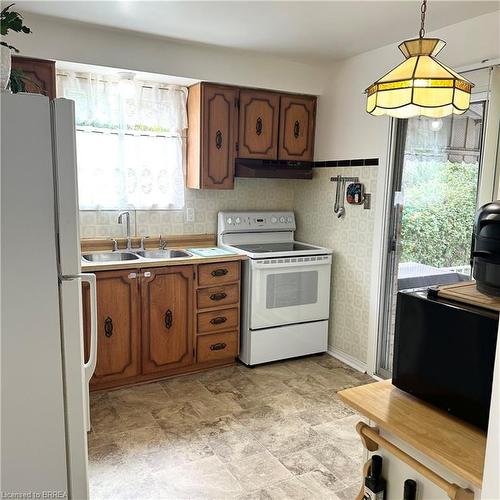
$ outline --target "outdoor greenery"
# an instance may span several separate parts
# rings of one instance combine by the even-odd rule
[[[403,187],[405,200],[402,221],[402,233],[401,237],[402,247],[401,262],[416,262],[437,267],[463,266],[469,263],[472,228],[476,205],[478,163],[466,163],[405,161]]]

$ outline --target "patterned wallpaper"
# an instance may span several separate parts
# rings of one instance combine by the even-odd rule
[[[294,182],[289,180],[261,179],[236,179],[235,190],[197,190],[185,189],[185,210],[144,211],[146,210],[131,211],[131,229],[132,235],[140,236],[145,235],[158,235],[205,234],[216,233],[217,227],[217,213],[222,210],[259,210],[274,209],[293,210]],[[82,238],[94,238],[121,237],[125,235],[125,227],[118,224],[117,219],[118,211],[81,211],[80,216],[80,233]],[[187,222],[187,209],[193,209],[194,222]]]
[[[329,338],[329,345],[365,363],[367,359],[367,348],[369,313],[371,266],[375,209],[375,197],[378,167],[350,167],[348,168],[317,168],[312,181],[295,185],[294,203],[297,219],[297,239],[333,249],[333,263],[331,293],[331,316]],[[333,211],[336,184],[329,181],[330,177],[338,174],[346,176],[358,176],[361,182],[365,184],[366,192],[372,193],[370,210],[364,210],[362,206],[345,204],[346,216],[339,220]]]

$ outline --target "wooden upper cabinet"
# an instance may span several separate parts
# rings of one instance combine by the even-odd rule
[[[314,153],[315,113],[316,109],[316,97],[312,96],[304,96],[282,95],[280,105],[280,129],[278,160],[312,161]]]
[[[278,147],[278,135],[280,98],[279,94],[264,91],[252,90],[241,90],[239,101],[239,133],[238,142],[239,148],[238,157],[244,158],[263,159],[277,159]]]
[[[236,138],[235,133],[237,109],[236,108],[238,89],[214,84],[202,83],[190,87],[188,99],[188,113],[187,174],[187,186],[191,188],[214,189],[232,189],[234,184],[234,166]]]
[[[17,56],[12,56],[12,69],[17,69],[22,70],[24,74],[31,82],[27,81],[25,83],[27,92],[32,93],[40,93],[46,95],[51,99],[56,98],[56,86],[55,63],[54,61]]]
[[[143,374],[166,371],[194,363],[193,332],[193,276],[194,270],[192,266],[172,266],[160,268],[144,270],[141,282],[142,286],[142,328],[143,350]]]
[[[135,376],[140,373],[140,303],[137,271],[133,270],[125,271],[108,271],[96,273],[97,279],[97,309],[98,323],[97,360],[95,372],[90,385],[95,386]],[[90,321],[88,287],[84,287],[84,323],[86,360],[88,355]]]

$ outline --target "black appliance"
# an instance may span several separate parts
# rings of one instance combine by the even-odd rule
[[[392,383],[399,388],[485,430],[488,424],[498,326],[498,313],[489,310],[439,298],[434,290],[422,289],[398,292],[397,305]]]
[[[478,290],[483,293],[495,296],[500,296],[500,201],[496,201],[482,206],[478,211],[475,218],[472,247],[473,269],[473,275],[476,281],[476,285]]]

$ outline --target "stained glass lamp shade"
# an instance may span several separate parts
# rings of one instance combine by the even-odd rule
[[[398,47],[407,59],[373,84],[366,90],[367,96],[367,111],[373,115],[387,115],[399,118],[407,118],[420,115],[437,118],[453,114],[463,114],[470,106],[470,95],[473,84],[435,58],[445,45],[444,41],[434,38],[421,38],[403,41]]]

